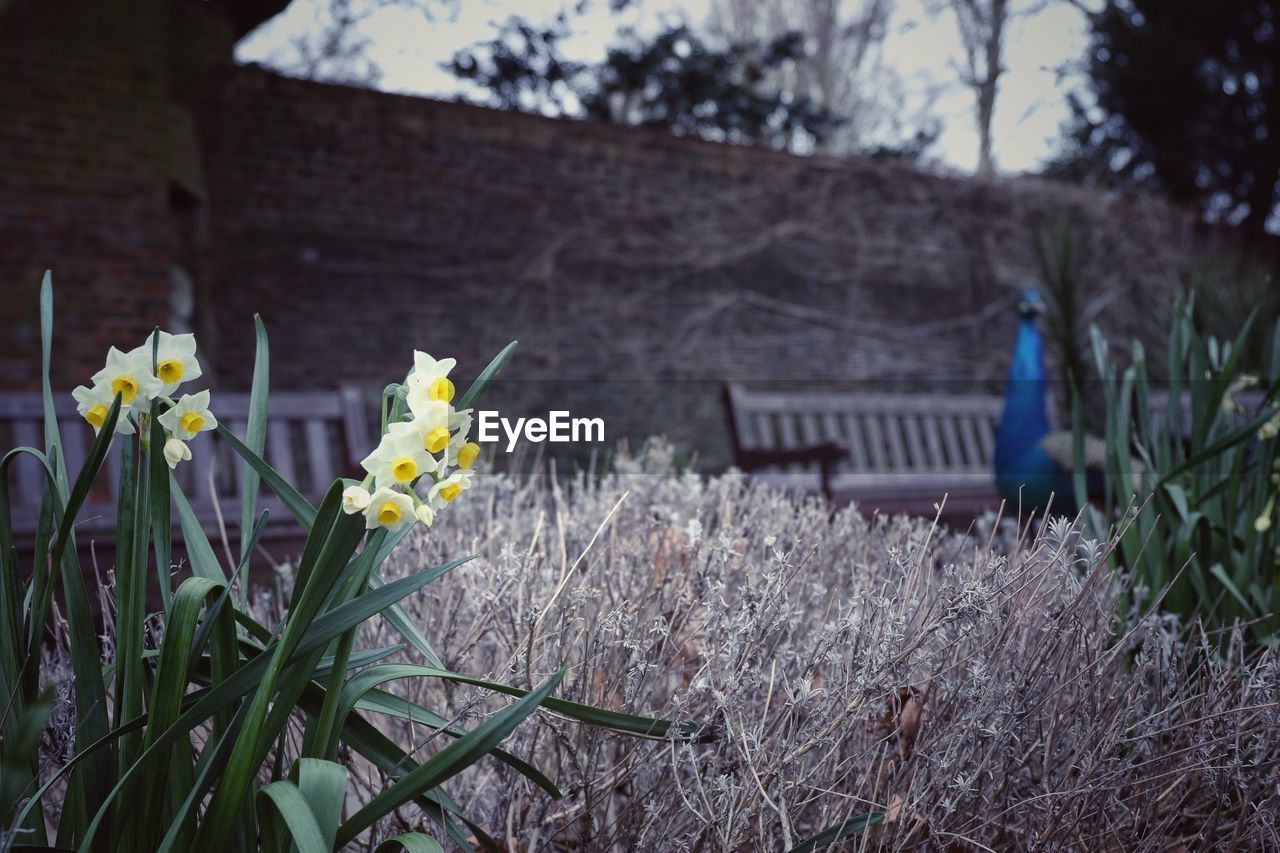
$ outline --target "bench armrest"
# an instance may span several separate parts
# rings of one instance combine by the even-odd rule
[[[798,464],[819,463],[822,493],[828,498],[832,497],[831,481],[835,465],[848,456],[848,450],[838,442],[828,441],[819,444],[796,448],[784,449],[747,449],[739,451],[736,463],[743,471],[747,472],[765,467]]]

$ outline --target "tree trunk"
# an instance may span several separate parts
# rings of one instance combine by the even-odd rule
[[[979,158],[977,172],[979,176],[988,177],[995,173],[992,151],[992,132],[991,128],[1000,76],[1003,72],[1002,60],[1003,32],[1008,12],[1008,0],[991,0],[985,27],[983,50],[985,65],[984,73],[981,79],[976,81],[977,117],[979,140]]]

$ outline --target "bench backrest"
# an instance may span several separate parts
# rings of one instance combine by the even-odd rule
[[[836,466],[836,489],[875,489],[937,483],[952,485],[989,483],[992,476],[996,426],[1003,410],[1003,397],[988,395],[910,394],[806,391],[796,392],[751,390],[732,382],[727,389],[735,454],[743,450],[791,449],[833,440],[844,446],[849,455]],[[1248,390],[1234,396],[1244,413],[1236,415],[1241,421],[1253,416],[1263,399],[1260,391]],[[1153,418],[1162,419],[1167,411],[1168,392],[1151,392],[1149,408]],[[1182,395],[1184,430],[1189,424],[1190,398]],[[801,473],[800,465],[786,473]]]
[[[790,449],[827,441],[838,441],[849,453],[835,468],[840,487],[898,484],[917,475],[931,479],[989,479],[994,451],[994,431],[1003,406],[1002,398],[982,395],[900,394],[807,391],[801,392],[754,391],[732,383],[728,389],[736,449]]]
[[[365,401],[357,388],[346,388],[329,391],[271,392],[264,459],[314,503],[319,500],[334,478],[359,473],[359,462],[372,448]],[[177,467],[175,476],[197,515],[208,529],[216,528],[215,499],[229,528],[239,525],[239,498],[243,469],[241,458],[213,432],[199,434],[190,444],[193,459]],[[43,420],[41,399],[38,393],[0,393],[0,449],[21,446],[43,447]],[[104,530],[114,527],[116,497],[120,478],[120,443],[117,439],[78,519],[77,529]],[[17,461],[9,482],[14,526],[19,531],[34,530],[41,490],[41,470],[34,460],[27,458]],[[77,413],[69,392],[53,395],[69,474],[73,481],[84,460],[94,432]],[[221,423],[241,438],[247,433],[248,393],[214,392],[211,408]],[[269,510],[272,524],[291,520],[285,508],[264,486],[259,506]]]

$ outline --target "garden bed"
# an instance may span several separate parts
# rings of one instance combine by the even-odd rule
[[[434,639],[447,667],[528,687],[568,662],[573,665],[557,696],[608,708],[705,724],[716,737],[706,744],[637,739],[569,723],[544,710],[502,745],[542,769],[566,795],[555,801],[505,765],[490,761],[445,786],[471,819],[515,850],[773,850],[791,848],[833,827],[846,829],[848,848],[1160,850],[1275,847],[1280,806],[1280,664],[1274,651],[1248,654],[1237,636],[1210,636],[1171,617],[1130,612],[1131,595],[1103,563],[1109,545],[1085,540],[1063,520],[1034,535],[985,519],[967,537],[907,517],[866,519],[850,508],[831,516],[822,503],[751,486],[738,474],[708,479],[677,471],[666,448],[656,443],[595,484],[582,477],[566,485],[544,476],[484,478],[447,526],[414,533],[387,563],[387,580],[464,551],[480,557],[406,602],[411,617]],[[496,706],[488,692],[424,679],[393,688],[468,725]],[[422,743],[424,731],[387,717],[401,743]],[[403,808],[393,829],[431,823]],[[364,643],[385,645],[396,638],[366,625]]]

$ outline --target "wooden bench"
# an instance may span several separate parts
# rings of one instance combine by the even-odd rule
[[[992,473],[995,427],[1003,408],[1003,398],[981,395],[907,395],[876,393],[803,391],[799,392],[756,391],[731,382],[724,391],[735,463],[764,481],[785,488],[820,491],[840,501],[854,500],[870,510],[931,514],[945,493],[948,513],[969,513],[999,504]]]
[[[265,460],[315,504],[336,477],[360,474],[359,462],[373,448],[366,401],[358,390],[350,387],[330,391],[272,392],[269,399]],[[243,471],[242,458],[213,432],[200,434],[190,442],[192,460],[179,465],[175,475],[197,516],[211,536],[217,532],[217,504],[229,529],[239,527],[239,495]],[[0,449],[26,445],[43,449],[42,403],[39,393],[0,393]],[[120,441],[118,437],[77,521],[77,530],[95,533],[114,529],[120,469]],[[15,462],[9,485],[14,528],[19,535],[34,532],[43,479],[37,462],[28,458]],[[54,399],[70,479],[80,470],[94,433],[80,416],[69,393],[57,392]],[[248,393],[213,392],[210,408],[222,424],[242,438],[247,429]],[[268,530],[292,526],[292,516],[264,484],[258,507],[270,510]]]
[[[947,494],[946,516],[969,517],[1000,504],[993,477],[995,431],[1005,403],[1002,397],[989,395],[901,394],[809,391],[797,392],[757,391],[730,382],[724,392],[735,465],[771,485],[803,491],[819,490],[831,500],[856,501],[870,510],[933,515],[935,505]],[[1254,388],[1234,395],[1240,409],[1232,417],[1240,424],[1257,414],[1264,394]],[[1148,409],[1156,422],[1167,417],[1168,392],[1152,391]],[[1190,428],[1190,398],[1182,396],[1182,429]],[[1056,415],[1050,402],[1050,423],[1064,423]]]

